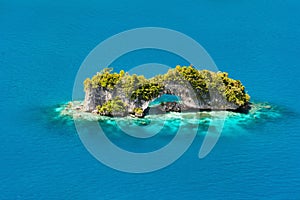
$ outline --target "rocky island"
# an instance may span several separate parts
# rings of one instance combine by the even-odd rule
[[[180,66],[178,65],[167,72],[148,79],[141,75],[132,74],[131,75],[123,70],[117,73],[110,68],[106,68],[91,78],[87,78],[84,82],[85,97],[84,102],[75,104],[70,102],[66,108],[68,110],[76,110],[97,115],[110,116],[126,116],[143,117],[149,114],[158,114],[168,112],[191,112],[218,110],[224,110],[242,113],[247,113],[250,109],[250,96],[246,93],[245,88],[240,81],[229,78],[227,72],[213,72],[206,70],[199,70],[191,66]]]

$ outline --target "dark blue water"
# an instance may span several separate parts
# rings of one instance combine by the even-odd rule
[[[223,0],[207,1],[151,1],[147,2],[135,1],[92,2],[54,1],[18,1],[0,1],[0,59],[2,88],[0,102],[1,119],[0,152],[0,199],[194,199],[300,199],[300,144],[299,71],[300,4],[298,0],[285,1],[249,1]],[[153,173],[136,175],[119,172],[104,166],[91,156],[81,143],[74,126],[71,121],[55,119],[54,109],[59,103],[71,100],[74,79],[81,63],[88,53],[100,42],[112,35],[128,29],[146,26],[156,26],[168,28],[183,32],[198,41],[210,54],[220,70],[229,72],[230,76],[241,80],[254,100],[261,102],[270,102],[281,107],[282,117],[275,120],[255,121],[244,127],[228,128],[211,153],[204,160],[197,159],[202,137],[198,137],[190,148],[182,157],[169,167]],[[141,55],[124,61],[123,66],[128,69],[133,64],[151,61],[173,63],[171,58],[159,56],[154,53],[148,56]]]

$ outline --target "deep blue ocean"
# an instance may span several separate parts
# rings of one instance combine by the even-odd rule
[[[159,1],[49,1],[12,1],[0,0],[0,47],[1,85],[0,108],[1,113],[0,138],[0,199],[300,199],[300,109],[299,105],[300,95],[300,63],[299,59],[300,47],[300,0],[257,0],[247,1],[243,0]],[[178,160],[171,165],[161,170],[145,174],[134,174],[119,172],[102,164],[89,154],[81,142],[72,122],[57,118],[54,109],[62,103],[72,100],[72,90],[76,74],[82,62],[92,49],[102,41],[115,34],[129,29],[148,26],[174,29],[192,37],[204,47],[213,59],[220,70],[228,72],[231,78],[241,79],[253,101],[267,102],[278,107],[282,116],[276,119],[254,121],[244,126],[225,127],[221,137],[212,152],[202,160],[197,157],[203,136],[197,137],[187,152]],[[144,51],[118,61],[115,65],[126,70],[132,66],[146,62],[154,62],[177,65],[171,56],[160,52]],[[130,150],[136,142],[123,142]],[[159,136],[156,142],[160,143]]]

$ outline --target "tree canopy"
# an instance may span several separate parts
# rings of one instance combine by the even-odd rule
[[[130,75],[122,70],[119,73],[115,72],[110,68],[106,68],[91,78],[87,78],[84,82],[85,90],[92,88],[101,88],[112,91],[116,89],[122,90],[128,99],[142,101],[140,100],[149,101],[159,96],[165,85],[168,81],[176,82],[179,84],[183,84],[186,82],[192,87],[200,99],[204,96],[209,96],[210,93],[217,93],[224,97],[228,101],[240,107],[250,101],[250,96],[246,93],[245,88],[240,81],[229,78],[227,72],[214,72],[206,70],[198,70],[192,66],[181,66],[177,65],[175,68],[171,69],[165,74],[161,74],[147,80],[143,75],[139,76],[135,74]],[[99,107],[99,112],[105,112],[122,111],[125,106],[121,99],[114,99]]]

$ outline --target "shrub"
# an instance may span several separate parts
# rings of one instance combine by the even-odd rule
[[[84,86],[85,90],[92,87],[92,88],[96,88],[101,87],[108,90],[112,90],[117,83],[118,83],[122,76],[124,76],[124,71],[122,70],[121,69],[120,73],[110,73],[112,72],[112,68],[105,68],[99,73],[92,77],[92,79],[87,78],[84,82]]]
[[[148,83],[143,85],[142,85],[132,93],[131,98],[132,100],[135,99],[149,101],[159,96],[159,93],[162,91],[163,87],[159,84],[152,83]]]
[[[190,84],[195,91],[199,99],[200,99],[208,103],[209,99],[204,99],[210,96],[210,92],[215,94],[217,93],[225,98],[226,100],[239,106],[243,105],[250,101],[250,96],[245,92],[245,88],[240,81],[229,78],[227,73],[223,72],[219,72],[217,73],[206,70],[198,70],[191,66],[181,66],[177,65],[175,69],[171,69],[165,74],[156,76],[150,79],[147,79],[143,76],[139,76],[135,74],[130,75],[122,70],[119,73],[113,72],[111,68],[107,68],[98,73],[90,79],[88,78],[84,81],[85,91],[89,88],[98,88],[100,87],[107,90],[119,89],[126,94],[124,95],[131,100],[135,100],[142,101],[140,100],[148,101],[152,100],[160,95],[164,88],[164,85],[170,81],[175,82],[178,84]],[[107,102],[99,109],[104,113],[112,113],[114,109],[119,112],[123,111],[124,105],[122,105],[120,99],[115,99]]]
[[[142,115],[143,113],[143,109],[138,107],[134,109],[134,113],[138,115]]]
[[[101,106],[99,105],[96,107],[100,115],[107,115],[112,116],[119,115],[123,115],[125,114],[127,110],[127,106],[126,105],[120,98],[117,97],[113,99],[106,102]]]

